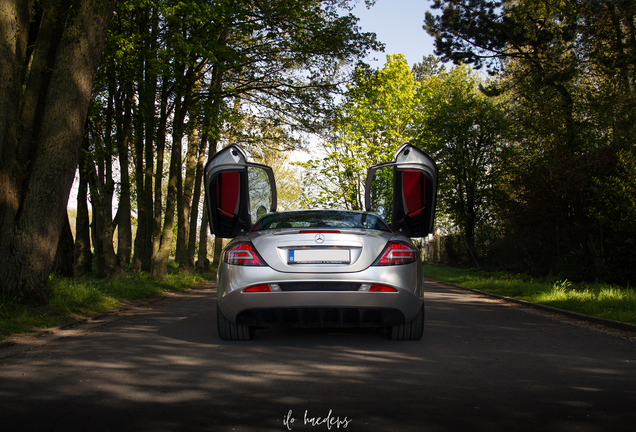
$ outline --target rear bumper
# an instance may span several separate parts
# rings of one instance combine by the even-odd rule
[[[298,307],[294,308],[259,308],[242,310],[235,319],[238,324],[260,327],[278,326],[291,327],[374,327],[401,324],[405,322],[403,313],[397,309],[383,308],[361,308],[305,307]]]
[[[268,267],[250,267],[221,264],[217,275],[218,303],[224,315],[232,322],[263,327],[275,325],[310,327],[357,327],[394,325],[410,321],[420,310],[423,300],[423,278],[421,264],[417,262],[401,266],[381,267],[370,267],[362,272],[348,273],[285,273],[276,271]],[[397,292],[338,291],[316,291],[242,292],[245,288],[259,284],[282,284],[299,282],[315,285],[339,283],[382,284],[396,288]]]

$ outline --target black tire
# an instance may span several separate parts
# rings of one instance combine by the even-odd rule
[[[389,326],[389,339],[394,340],[420,340],[422,337],[424,329],[424,304],[422,304],[421,308],[416,316],[410,321],[406,323],[397,325]]]
[[[256,327],[237,324],[230,321],[222,314],[217,302],[217,325],[219,337],[223,340],[233,341],[242,340],[252,340],[254,337]]]

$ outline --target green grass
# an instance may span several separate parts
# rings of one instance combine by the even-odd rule
[[[535,279],[527,275],[502,272],[489,272],[472,269],[460,269],[425,265],[424,270],[425,276],[432,279],[451,283],[492,293],[555,307],[588,315],[636,324],[636,291],[631,288],[598,283],[587,283],[575,284],[567,280],[541,279]]]
[[[65,278],[53,275],[49,279],[48,304],[43,306],[31,306],[21,304],[15,300],[10,300],[0,297],[0,340],[10,335],[17,335],[51,327],[76,319],[88,317],[121,307],[124,301],[144,300],[168,291],[184,290],[214,278],[214,273],[183,275],[178,274],[177,265],[171,261],[168,268],[168,278],[164,281],[151,280],[146,273],[128,274],[124,277],[107,280],[99,280],[90,275],[79,278]]]

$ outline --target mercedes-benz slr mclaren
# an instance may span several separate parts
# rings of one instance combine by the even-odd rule
[[[375,165],[368,170],[365,198],[366,211],[324,210],[276,211],[276,188],[272,169],[267,166],[248,162],[246,152],[238,146],[230,146],[218,152],[206,163],[205,178],[207,209],[212,233],[218,237],[232,239],[224,249],[217,275],[217,322],[219,335],[222,340],[251,340],[257,329],[277,325],[299,327],[386,327],[390,338],[396,340],[420,340],[424,327],[424,280],[419,248],[410,239],[425,236],[432,231],[437,189],[438,168],[430,156],[413,146],[406,144],[397,151],[393,162]]]

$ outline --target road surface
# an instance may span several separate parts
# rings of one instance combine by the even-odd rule
[[[636,355],[634,338],[627,334],[600,331],[543,313],[431,282],[426,294],[426,327],[422,341],[394,342],[380,329],[342,330],[316,329],[270,329],[258,331],[252,342],[225,342],[217,338],[214,289],[203,289],[163,300],[100,327],[43,345],[0,361],[0,431],[151,431],[398,431],[633,431],[636,426]]]

